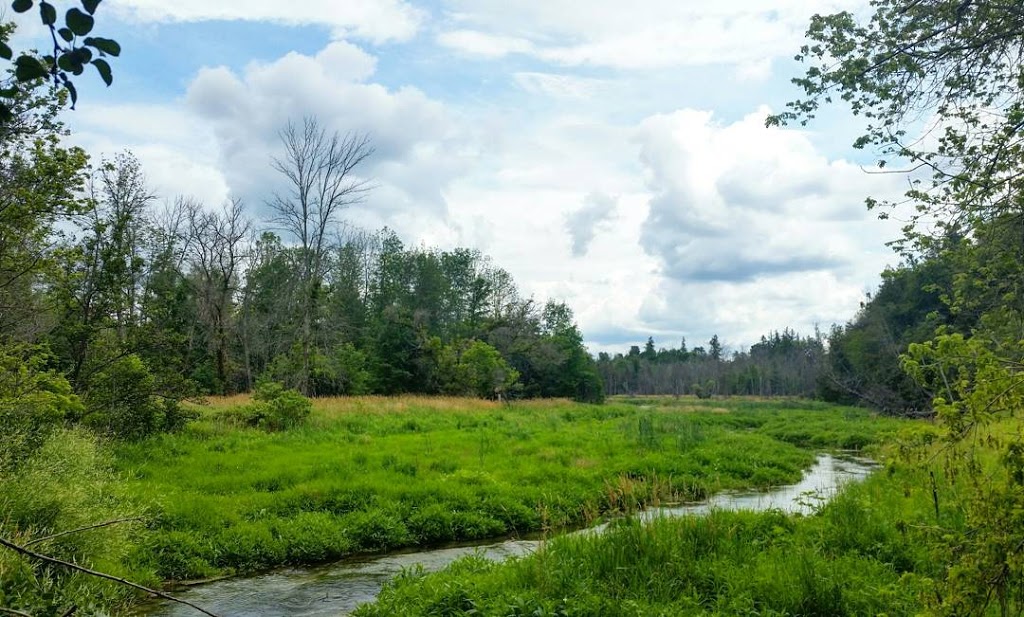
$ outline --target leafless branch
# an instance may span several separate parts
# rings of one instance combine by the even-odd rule
[[[86,568],[82,566],[35,552],[23,546],[14,543],[0,536],[0,545],[8,548],[18,553],[35,560],[60,566],[102,579],[107,580],[139,590],[170,601],[185,605],[211,617],[219,617],[218,615],[190,602],[160,591],[129,581],[125,579]]]
[[[125,518],[107,521],[61,532],[43,537],[34,539],[24,544],[27,547],[53,540],[62,537],[82,532],[128,522],[135,522],[144,520],[138,517]]]

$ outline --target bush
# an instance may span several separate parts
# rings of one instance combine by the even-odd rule
[[[487,398],[500,398],[517,385],[520,375],[501,355],[499,351],[483,341],[473,340],[456,342],[440,350],[438,373],[439,384],[442,392],[449,394]]]
[[[83,424],[103,434],[119,438],[140,439],[158,432],[179,430],[196,415],[182,408],[176,398],[159,396],[156,379],[139,357],[133,354],[114,361],[90,378],[84,395],[85,413],[81,420]]]
[[[281,384],[276,382],[260,381],[253,394],[254,403],[228,410],[222,415],[226,418],[236,420],[245,425],[270,431],[285,430],[303,424],[311,413],[312,401],[295,390],[286,388]]]
[[[83,409],[80,401],[65,378],[45,368],[46,358],[39,349],[27,346],[0,346],[0,471],[13,467],[39,447],[54,430],[61,425],[66,418],[80,415]]]

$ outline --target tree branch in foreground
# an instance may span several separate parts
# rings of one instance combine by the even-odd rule
[[[69,535],[94,529],[101,528],[127,522],[133,522],[142,521],[143,519],[136,517],[113,520],[81,527],[34,539],[24,544],[23,547],[28,547],[36,544],[45,542]]]
[[[33,559],[61,566],[103,579],[112,581],[156,596],[164,599],[188,606],[210,617],[219,617],[219,616],[190,602],[118,577],[96,571],[68,562],[38,553],[0,537],[0,545]],[[26,615],[23,613],[12,612],[16,615]]]

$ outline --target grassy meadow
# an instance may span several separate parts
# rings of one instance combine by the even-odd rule
[[[132,557],[134,566],[168,580],[192,580],[294,564],[324,562],[355,553],[549,531],[588,524],[610,514],[629,512],[647,505],[697,499],[723,489],[767,487],[797,481],[820,449],[860,448],[887,439],[901,423],[859,411],[803,401],[624,399],[596,407],[555,400],[505,404],[458,398],[350,398],[317,400],[307,425],[279,432],[240,428],[224,420],[223,411],[247,402],[244,397],[211,400],[185,432],[114,447],[114,464],[133,500],[147,504],[151,524]]]
[[[1008,417],[978,429],[969,447],[952,447],[940,439],[941,429],[925,421],[906,421],[873,455],[886,464],[862,483],[849,484],[812,516],[792,516],[777,511],[755,512],[713,511],[705,516],[657,519],[646,525],[627,517],[614,522],[607,533],[559,536],[548,541],[534,554],[497,564],[476,556],[463,558],[437,574],[409,570],[386,587],[376,602],[358,608],[357,617],[432,615],[642,616],[675,615],[798,615],[807,616],[951,614],[1010,615],[1017,583],[992,577],[1003,571],[999,555],[990,555],[993,546],[973,543],[974,533],[1010,528],[1020,511],[988,506],[989,500],[1007,496],[997,444],[1002,440],[1019,443],[1022,437],[1021,419]],[[949,462],[954,459],[974,461],[982,473],[975,477]],[[1020,548],[1020,536],[1011,534],[1003,539],[1007,555]],[[970,503],[978,497],[977,477],[992,484],[980,493],[985,501]],[[802,428],[815,427],[814,417],[803,417]],[[789,431],[760,427],[781,436]]]
[[[354,613],[360,617],[419,615],[667,616],[672,615],[794,615],[831,617],[845,615],[921,615],[921,594],[928,589],[925,577],[940,573],[942,561],[935,560],[928,543],[914,541],[907,528],[908,522],[929,524],[926,499],[908,507],[903,492],[911,479],[877,475],[862,485],[851,485],[813,517],[790,516],[775,510],[761,513],[714,511],[705,516],[658,519],[645,525],[628,518],[614,524],[606,534],[564,536],[552,539],[533,555],[498,564],[478,557],[463,558],[435,575],[410,570],[389,585],[374,604],[362,606]]]

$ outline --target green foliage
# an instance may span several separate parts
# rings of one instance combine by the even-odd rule
[[[789,104],[789,111],[769,119],[769,124],[812,119],[820,104],[839,97],[867,120],[867,130],[853,145],[880,151],[882,167],[892,158],[911,162],[910,170],[927,170],[931,178],[912,177],[906,197],[916,207],[897,246],[910,256],[923,255],[940,275],[917,289],[937,295],[950,318],[941,321],[932,341],[911,337],[902,367],[926,390],[947,434],[942,485],[931,475],[937,532],[931,541],[950,567],[932,580],[927,599],[932,611],[942,614],[1019,614],[1024,606],[1022,550],[1024,491],[1018,416],[1024,402],[1024,317],[1022,220],[1021,127],[1024,116],[1023,57],[1019,52],[1024,36],[1024,16],[1016,5],[988,2],[882,0],[873,4],[870,18],[863,22],[850,13],[814,17],[798,59],[812,64],[797,82],[807,97]],[[955,516],[943,515],[938,494],[943,483],[956,490]],[[992,428],[997,417],[1015,417],[1010,434]],[[920,119],[926,117],[931,129],[922,129]],[[869,198],[869,208],[881,204]]]
[[[36,92],[27,92],[11,103],[18,120],[7,125],[0,122],[0,252],[0,338],[38,342],[38,333],[48,326],[48,312],[37,291],[55,273],[60,235],[58,222],[83,211],[77,198],[85,183],[88,158],[82,149],[62,147],[59,139],[65,132],[56,118],[58,107]]]
[[[814,16],[797,59],[810,65],[804,75],[793,81],[803,90],[804,98],[789,103],[787,111],[768,119],[769,125],[810,120],[822,104],[842,100],[867,123],[865,132],[853,145],[878,152],[880,168],[891,162],[908,161],[910,170],[924,170],[931,178],[912,177],[907,197],[916,207],[907,226],[904,247],[930,246],[930,236],[962,235],[994,214],[1015,212],[1022,179],[1014,172],[1021,167],[1020,122],[1024,115],[1024,92],[1019,83],[1023,57],[1017,52],[1024,33],[1024,18],[1015,5],[991,2],[881,0],[872,4],[870,17],[863,20],[849,12]],[[926,129],[931,139],[919,138]],[[868,199],[869,207],[881,203]]]
[[[144,363],[134,354],[114,360],[92,375],[83,396],[84,410],[81,420],[83,424],[105,435],[128,439],[140,439],[157,432],[179,430],[195,415],[182,408],[178,400],[161,396],[157,393],[156,380]]]
[[[227,417],[241,420],[245,425],[261,428],[268,431],[282,431],[299,426],[306,422],[312,410],[312,402],[296,390],[286,388],[280,383],[268,381],[260,381],[253,394],[253,403],[228,411]]]
[[[811,397],[817,395],[817,381],[826,359],[823,347],[824,338],[819,333],[805,338],[786,328],[764,336],[747,350],[726,354],[716,334],[708,343],[709,352],[700,347],[688,351],[684,339],[678,349],[656,348],[653,338],[649,338],[642,353],[637,345],[626,354],[599,353],[596,368],[608,393],[642,395],[661,394],[706,396],[710,393],[725,395],[796,396]]]
[[[33,549],[61,559],[122,576],[129,575],[129,552],[136,542],[141,526],[142,509],[125,496],[123,483],[109,468],[109,456],[99,447],[94,436],[82,430],[59,430],[49,435],[41,447],[14,469],[0,469],[0,536],[20,544],[34,542]],[[127,588],[61,568],[45,567],[27,560],[5,548],[0,550],[0,606],[40,615],[60,615],[74,607],[84,614],[106,614],[110,607],[124,605],[133,599],[133,592]],[[100,523],[131,518],[116,524],[48,539],[56,534]],[[135,566],[130,574],[142,582],[153,582],[153,574]]]
[[[387,585],[376,602],[358,608],[357,616],[436,614],[442,606],[447,615],[661,615],[706,614],[819,615],[824,616],[877,614],[914,615],[921,611],[920,597],[927,588],[925,577],[938,569],[925,545],[907,542],[905,516],[916,522],[926,519],[929,505],[923,491],[908,501],[888,477],[848,488],[814,517],[791,517],[775,510],[761,513],[713,511],[700,517],[664,518],[642,523],[631,518],[612,525],[603,533],[558,537],[544,544],[536,553],[499,564],[476,557],[464,558],[440,573],[427,575],[410,573]]]
[[[461,341],[445,347],[440,352],[441,356],[438,362],[438,380],[441,391],[447,394],[466,395],[489,399],[506,397],[517,384],[520,374],[506,362],[495,348],[482,341]]]
[[[11,100],[17,98],[24,90],[40,80],[52,78],[54,86],[59,86],[65,89],[70,97],[73,109],[79,95],[71,77],[79,77],[90,64],[108,87],[113,80],[111,67],[106,58],[120,56],[121,46],[115,40],[91,35],[95,24],[94,15],[100,0],[82,0],[82,9],[72,7],[63,15],[63,24],[58,18],[56,7],[48,0],[13,0],[11,6],[15,13],[26,13],[38,5],[40,22],[49,29],[52,46],[50,53],[40,56],[30,52],[17,53],[9,46],[7,33],[0,32],[0,60],[10,61],[13,65],[14,83],[0,88],[0,125],[13,121],[15,117]]]
[[[366,355],[350,343],[344,343],[335,349],[327,363],[329,379],[335,387],[333,393],[348,395],[362,395],[370,392],[370,384],[372,377],[367,368],[368,361]],[[326,394],[330,391],[326,388],[317,390]]]
[[[68,419],[79,415],[84,408],[66,380],[47,366],[47,357],[40,349],[25,345],[0,345],[0,471],[12,468],[37,449],[48,436]]]
[[[881,287],[868,301],[857,316],[843,327],[835,327],[829,338],[827,365],[820,378],[820,395],[825,400],[846,404],[863,403],[887,413],[915,413],[929,410],[932,405],[929,390],[924,388],[901,368],[899,358],[909,345],[926,341],[933,336],[937,326],[944,325],[964,332],[972,326],[970,317],[956,315],[944,300],[952,292],[954,264],[947,253],[939,253],[883,273]]]
[[[815,456],[804,445],[816,448],[876,443],[903,425],[895,420],[873,418],[862,410],[746,403],[725,414],[695,411],[692,400],[681,413],[670,398],[655,413],[622,403],[591,406],[549,401],[500,405],[483,401],[402,397],[394,399],[317,400],[306,428],[274,432],[240,430],[215,421],[194,423],[186,432],[117,445],[118,468],[129,474],[128,486],[141,502],[160,503],[159,523],[136,559],[169,578],[192,579],[232,570],[251,570],[384,548],[483,538],[589,524],[606,514],[628,511],[657,502],[690,500],[718,490],[770,486],[796,481]]]

